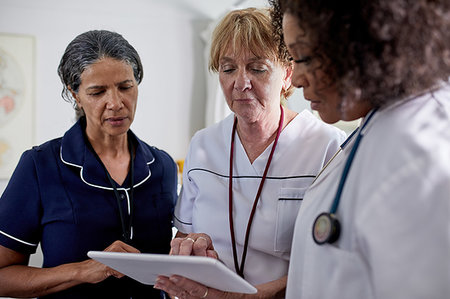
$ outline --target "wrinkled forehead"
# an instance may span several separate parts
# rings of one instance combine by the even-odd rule
[[[265,47],[256,42],[249,41],[243,40],[231,40],[231,38],[224,48],[223,46],[221,52],[219,56],[219,60],[225,57],[237,59],[239,58],[244,59],[267,59],[273,61],[278,61],[276,54],[267,47]]]
[[[263,51],[259,49],[256,49],[253,51],[247,48],[242,48],[240,47],[238,48],[229,47],[223,50],[220,56],[220,60],[232,58],[230,59],[242,59],[246,60],[253,59],[269,59],[268,54]]]

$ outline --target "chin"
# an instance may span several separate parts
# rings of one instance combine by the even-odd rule
[[[328,124],[333,124],[341,120],[341,118],[340,117],[336,115],[332,115],[325,113],[318,112],[319,116],[320,116],[321,120]]]
[[[120,136],[128,133],[128,128],[124,127],[119,128],[115,127],[117,128],[111,128],[105,133],[111,136]]]

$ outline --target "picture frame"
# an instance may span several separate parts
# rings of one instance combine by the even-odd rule
[[[5,33],[0,33],[0,179],[9,179],[17,164],[23,151],[30,148],[33,144],[34,136],[34,95],[35,73],[35,37],[28,35],[24,35]]]

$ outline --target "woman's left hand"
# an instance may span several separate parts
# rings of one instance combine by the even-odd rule
[[[169,277],[163,276],[158,276],[155,283],[154,288],[162,290],[169,294],[172,297],[176,296],[180,299],[216,298],[221,299],[278,299],[285,298],[285,293],[287,280],[287,276],[284,276],[276,280],[254,286],[257,288],[257,293],[253,294],[249,294],[226,292],[211,288],[184,277],[177,275],[173,275]]]
[[[154,288],[162,290],[169,294],[171,296],[175,296],[181,299],[215,298],[219,299],[222,298],[226,299],[237,298],[243,298],[243,294],[235,294],[235,296],[231,293],[224,292],[213,288],[210,288],[191,280],[181,276],[173,275],[169,277],[163,276],[158,276],[155,283]]]

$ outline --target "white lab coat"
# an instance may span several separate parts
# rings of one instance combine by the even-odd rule
[[[287,275],[290,250],[295,219],[302,201],[304,193],[325,163],[331,158],[345,138],[345,133],[320,121],[308,111],[303,111],[290,122],[281,133],[258,204],[251,230],[244,274],[246,279],[254,285],[278,279]],[[182,233],[201,232],[209,234],[221,260],[231,269],[235,271],[233,259],[228,216],[229,152],[234,115],[230,115],[220,123],[198,132],[191,141],[189,152],[185,160],[182,191],[175,209],[175,225]],[[242,255],[246,228],[253,203],[272,145],[271,145],[251,164],[236,133],[233,175],[233,215],[238,256],[239,263]]]
[[[312,230],[314,219],[322,212],[329,212],[333,201],[345,162],[353,144],[352,140],[330,164],[306,192],[296,223],[288,277],[287,298],[292,299],[404,299],[439,299],[450,298],[450,98],[449,88],[436,91],[433,98],[430,93],[411,100],[398,103],[377,112],[367,126],[347,178],[337,212],[341,225],[341,237],[336,243],[319,246],[313,242]]]

